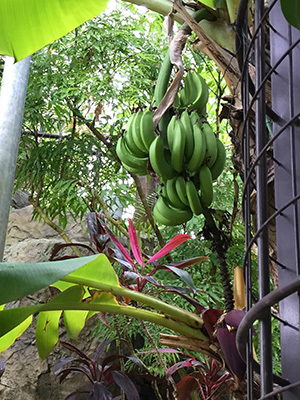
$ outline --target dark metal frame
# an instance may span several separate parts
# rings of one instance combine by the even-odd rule
[[[244,113],[243,145],[244,157],[244,190],[243,199],[245,230],[245,248],[244,269],[245,273],[247,312],[237,332],[237,345],[240,353],[247,363],[247,399],[255,399],[253,386],[254,372],[260,373],[260,400],[274,398],[281,392],[284,400],[293,400],[300,399],[300,334],[299,330],[300,308],[300,163],[300,112],[300,32],[290,26],[286,21],[281,12],[280,0],[270,0],[268,9],[263,0],[255,0],[255,20],[254,32],[250,34],[248,25],[247,11],[248,1],[241,0],[236,25],[236,36],[237,56],[242,75],[242,90]],[[272,325],[274,317],[271,307],[279,303],[281,339],[281,354],[282,376],[273,375],[272,356]],[[271,292],[270,281],[269,227],[276,224],[277,254],[276,263],[278,270],[278,288]],[[258,334],[260,338],[260,365],[253,360],[252,327],[256,320],[260,321]],[[253,266],[251,254],[254,243],[257,247],[258,279],[259,300],[254,299],[252,271]],[[250,200],[254,193],[256,200],[256,225],[253,224]],[[275,207],[271,205],[268,196],[270,185],[274,185],[275,195]],[[255,142],[255,156],[251,155],[251,141]],[[255,71],[255,83],[250,76],[250,68]],[[267,85],[271,87],[272,99],[268,98]],[[271,58],[267,59],[266,48],[268,44]],[[267,126],[271,118],[272,124],[272,133]],[[254,111],[255,119],[251,120]]]

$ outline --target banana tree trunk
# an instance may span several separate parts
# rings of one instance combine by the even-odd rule
[[[3,257],[7,227],[11,201],[12,197],[18,151],[22,125],[30,65],[30,56],[14,65],[14,58],[6,57],[0,93],[0,261],[2,261]]]

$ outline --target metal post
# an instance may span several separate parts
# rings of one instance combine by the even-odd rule
[[[12,197],[18,151],[22,125],[29,73],[31,56],[19,62],[14,64],[14,59],[6,56],[0,94],[0,262],[3,258],[4,248],[11,201]]]
[[[300,214],[299,203],[295,200],[300,193],[300,165],[299,161],[300,147],[300,126],[293,123],[288,124],[300,111],[300,83],[299,74],[300,52],[300,32],[296,29],[289,26],[282,13],[279,0],[270,12],[270,22],[274,28],[271,32],[271,43],[272,65],[279,63],[276,67],[276,73],[272,75],[272,107],[284,120],[288,126],[282,132],[274,144],[274,156],[276,160],[275,171],[275,204],[278,211],[294,198],[295,202],[281,212],[276,221],[278,272],[278,281],[279,287],[284,287],[297,279],[300,275]],[[282,373],[292,384],[300,380],[299,358],[300,350],[299,320],[300,306],[299,293],[295,293],[279,303],[280,316],[286,323],[281,323],[281,351]],[[295,400],[300,398],[300,390],[299,386],[283,394],[284,400]],[[275,123],[274,128],[274,136],[283,128]]]
[[[272,391],[273,387],[272,376],[272,349],[271,316],[270,311],[261,319],[260,326],[260,352],[261,374],[261,395],[264,395]],[[257,165],[256,170],[257,206],[257,229],[259,230],[268,218],[267,173],[267,156],[265,150]],[[264,228],[257,239],[258,255],[259,291],[259,298],[261,299],[268,294],[270,290],[269,275],[269,248],[268,227]],[[265,117],[266,115],[265,103],[266,105],[265,88],[266,87],[262,86],[256,101],[255,117],[256,127],[256,155],[259,156],[262,152],[268,140]],[[259,88],[265,76],[265,36],[263,28],[261,28],[255,40],[255,64],[256,68],[255,83],[257,88]],[[260,0],[255,4],[255,27],[258,28],[261,23],[264,12],[264,1]]]

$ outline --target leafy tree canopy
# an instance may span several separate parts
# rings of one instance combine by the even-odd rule
[[[102,14],[34,55],[32,65],[24,118],[24,130],[21,143],[16,185],[27,189],[52,219],[59,214],[63,225],[66,221],[66,209],[74,215],[82,215],[92,207],[92,194],[94,190],[100,192],[104,189],[109,198],[114,191],[114,198],[119,197],[126,203],[134,201],[134,197],[128,194],[128,187],[121,184],[127,175],[120,170],[117,178],[113,178],[121,167],[113,155],[115,143],[121,132],[132,109],[140,105],[149,105],[152,99],[154,82],[157,77],[157,67],[162,58],[166,41],[161,29],[162,18],[156,15],[136,12],[131,6],[116,10],[109,14]],[[97,131],[98,139],[93,135],[87,124]]]

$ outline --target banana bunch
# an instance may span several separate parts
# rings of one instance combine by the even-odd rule
[[[176,103],[164,115],[164,127],[158,125],[159,132],[154,130],[153,121],[153,114],[151,110],[140,110],[130,116],[126,127],[124,136],[118,139],[116,150],[117,154],[125,169],[138,175],[146,175],[150,172],[154,172],[162,183],[159,196],[153,210],[154,219],[159,223],[170,226],[178,225],[186,222],[191,219],[193,215],[200,215],[210,206],[213,200],[213,181],[217,179],[224,169],[226,154],[224,145],[215,135],[206,118],[206,106],[209,94],[209,89],[203,78],[195,71],[189,70],[185,76],[183,88],[179,91]]]
[[[161,193],[153,211],[153,216],[157,222],[165,225],[172,226],[184,223],[191,219],[193,214],[199,215],[210,206],[213,200],[213,181],[217,179],[224,169],[226,154],[224,145],[215,135],[211,127],[200,114],[194,111],[190,113],[185,110],[180,116],[174,115],[169,122],[167,129],[167,149],[164,145],[163,140],[159,135],[152,143],[149,152],[149,157],[152,168],[163,183]]]
[[[148,109],[144,111],[140,110],[130,116],[126,127],[124,136],[120,137],[117,142],[116,152],[124,167],[127,170],[138,175],[147,175],[148,169],[147,171],[149,155],[149,149],[151,144],[155,138],[155,134],[153,124],[153,113]]]

